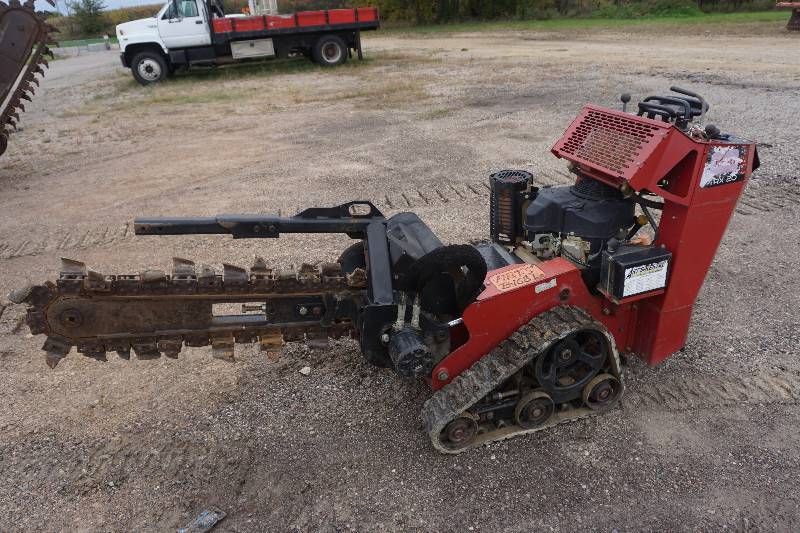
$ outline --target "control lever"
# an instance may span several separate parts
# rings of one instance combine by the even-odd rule
[[[623,105],[622,106],[622,111],[625,112],[627,111],[627,105],[631,100],[631,94],[629,93],[623,93],[620,97],[620,99]]]

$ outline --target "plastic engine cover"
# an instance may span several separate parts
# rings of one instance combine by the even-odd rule
[[[604,190],[595,188],[594,194],[583,194],[575,186],[540,189],[536,197],[526,209],[524,229],[531,234],[544,233],[552,233],[573,234],[587,240],[606,240],[616,235],[620,229],[630,227],[633,221],[635,210],[635,203],[630,199],[626,199],[617,191],[609,187]]]

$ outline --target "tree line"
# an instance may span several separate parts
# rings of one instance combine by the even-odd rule
[[[646,16],[688,16],[709,12],[772,9],[775,4],[774,0],[278,0],[279,12],[290,13],[295,11],[363,6],[379,7],[382,21],[402,25],[440,24],[463,21],[548,19],[566,17],[634,18]],[[68,17],[54,13],[52,22],[62,33],[61,38],[96,37],[104,32],[113,35],[115,25],[131,20],[153,16],[163,4],[106,10],[105,0],[74,0],[67,3]],[[239,13],[247,4],[247,0],[223,0],[226,13]]]

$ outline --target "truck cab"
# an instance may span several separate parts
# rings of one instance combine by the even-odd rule
[[[285,15],[267,14],[276,11],[274,0],[251,0],[250,8],[251,14],[226,15],[221,0],[168,0],[153,17],[120,24],[116,28],[123,66],[131,69],[134,78],[143,85],[157,83],[173,73],[177,69],[186,69],[192,66],[212,66],[240,61],[278,57],[305,56],[324,66],[333,66],[346,62],[351,50],[356,50],[361,58],[360,31],[378,29],[377,8],[363,8],[308,12]]]

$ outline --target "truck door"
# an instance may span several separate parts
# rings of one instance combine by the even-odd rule
[[[170,3],[158,21],[158,29],[162,40],[168,49],[173,49],[207,45],[211,43],[210,30],[204,9],[199,6],[196,0],[176,0]]]

